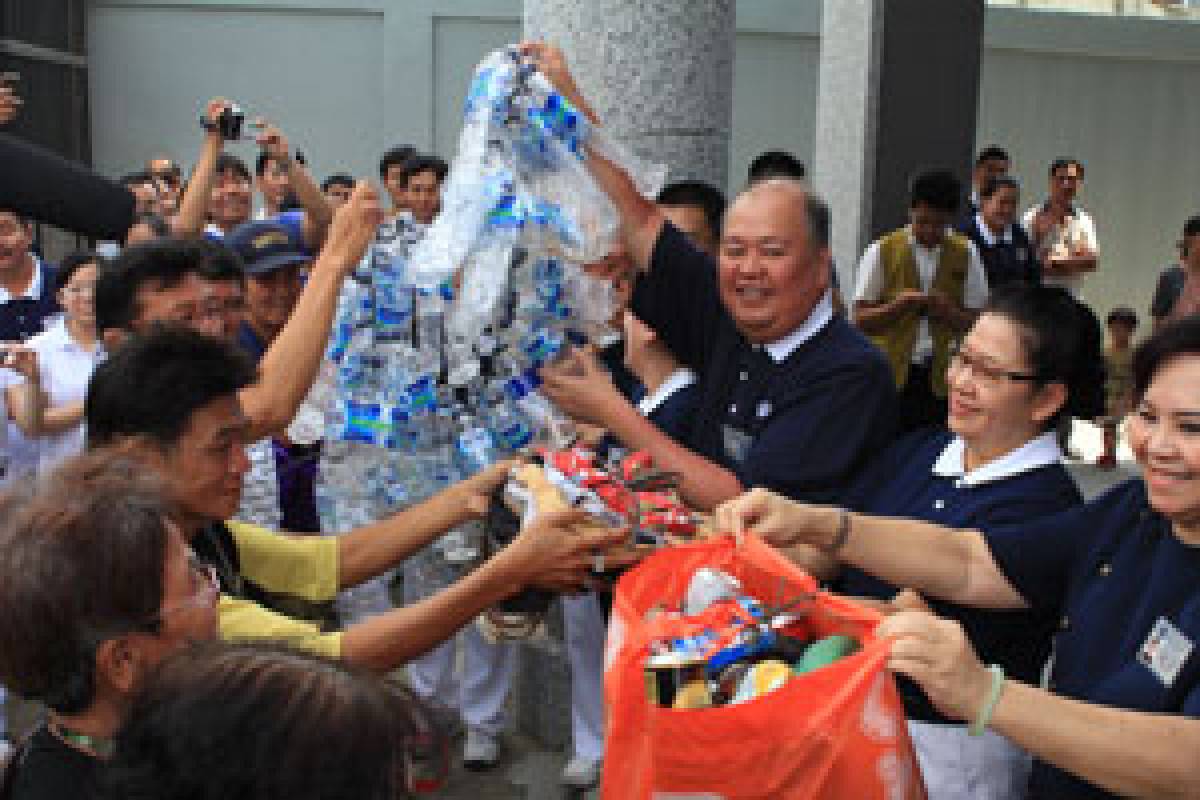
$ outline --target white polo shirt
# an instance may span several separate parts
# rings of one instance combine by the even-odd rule
[[[93,371],[104,358],[104,350],[97,344],[89,351],[73,340],[66,328],[65,320],[59,316],[46,330],[27,341],[26,345],[37,354],[42,388],[46,394],[49,409],[82,401],[85,397],[88,384]],[[38,474],[45,474],[63,460],[82,451],[85,443],[85,427],[82,422],[76,426],[63,432],[40,437],[38,444]]]
[[[1062,223],[1053,225],[1042,240],[1035,239],[1033,232],[1033,222],[1038,212],[1045,208],[1044,204],[1030,207],[1022,217],[1022,224],[1035,248],[1040,252],[1042,248],[1049,249],[1048,258],[1068,256],[1074,247],[1083,246],[1094,252],[1099,252],[1095,225],[1092,217],[1080,207],[1073,207]],[[1077,296],[1086,276],[1082,274],[1061,276],[1051,274],[1043,269],[1042,281],[1044,285],[1061,287],[1070,292],[1073,296]]]

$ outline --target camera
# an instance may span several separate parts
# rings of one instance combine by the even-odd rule
[[[241,138],[245,116],[240,106],[235,104],[225,108],[217,118],[217,129],[223,139],[229,141],[235,141]]]

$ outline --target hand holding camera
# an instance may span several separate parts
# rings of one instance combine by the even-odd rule
[[[223,141],[236,141],[242,138],[242,132],[245,116],[240,106],[223,98],[215,98],[208,103],[205,111],[200,120],[201,126],[210,133],[217,134]]]

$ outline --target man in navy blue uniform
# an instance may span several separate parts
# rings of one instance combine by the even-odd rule
[[[638,269],[631,310],[657,333],[678,360],[698,373],[698,400],[693,426],[683,442],[672,441],[626,402],[616,402],[607,394],[569,390],[568,380],[554,398],[571,416],[603,426],[630,448],[649,451],[658,467],[681,474],[681,493],[691,506],[707,510],[753,486],[767,486],[794,498],[836,503],[854,471],[891,439],[896,391],[883,355],[833,310],[830,290],[829,211],[803,184],[792,179],[768,180],[750,187],[737,198],[727,213],[717,261],[700,251],[666,219],[659,207],[639,193],[630,177],[607,160],[591,153],[588,166],[621,214],[626,244]],[[570,77],[560,52],[548,45],[530,44],[525,49],[565,96],[594,118]]]

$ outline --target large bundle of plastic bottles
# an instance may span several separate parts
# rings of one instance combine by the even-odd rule
[[[571,425],[539,392],[539,370],[606,324],[615,310],[610,284],[587,275],[580,266],[606,256],[617,233],[618,215],[583,163],[586,147],[622,164],[648,196],[658,190],[665,171],[641,164],[584,117],[511,47],[489,55],[477,68],[468,94],[459,148],[444,187],[442,212],[425,231],[403,218],[385,226],[343,291],[329,352],[329,368],[314,402],[326,410],[325,439],[318,499],[327,532],[358,526],[421,499],[499,459],[539,441],[560,449],[572,441]],[[463,555],[468,551],[457,533],[441,543],[442,551]]]

